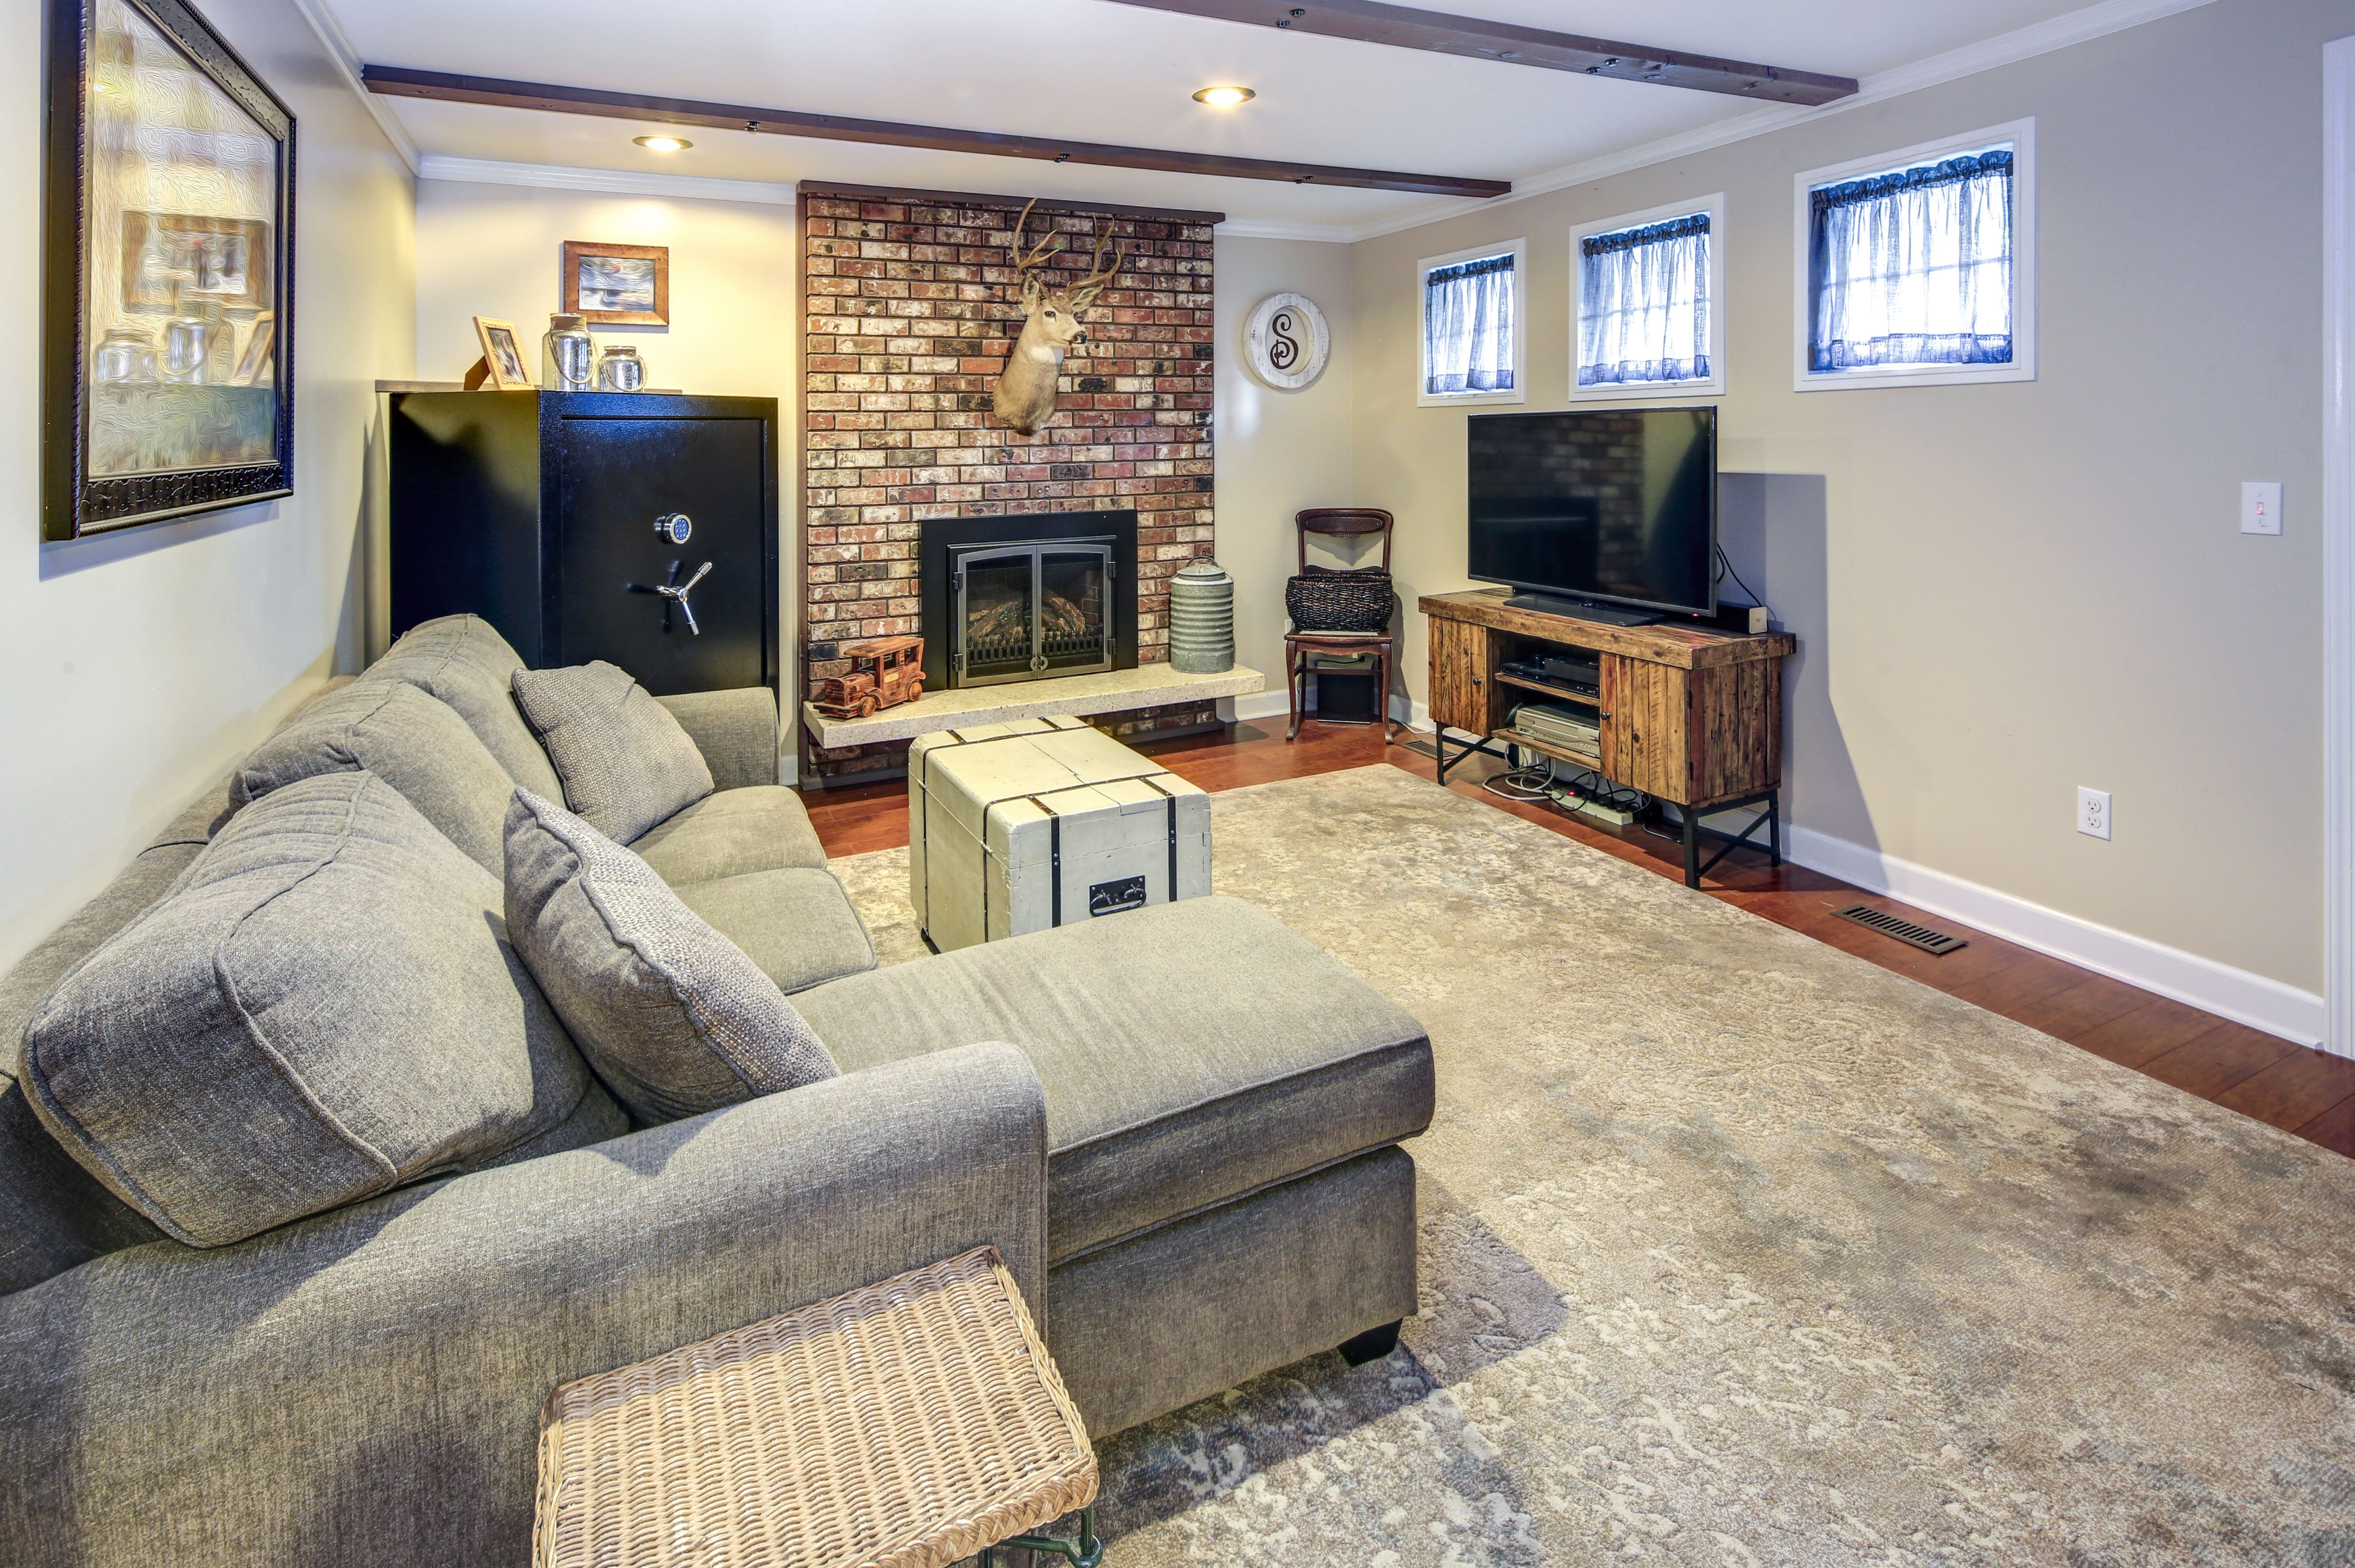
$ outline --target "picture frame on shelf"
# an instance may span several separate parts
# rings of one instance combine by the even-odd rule
[[[566,240],[562,245],[560,270],[561,311],[581,315],[589,324],[669,325],[667,247]]]
[[[479,378],[470,373],[466,384],[469,390],[485,385],[496,391],[534,389],[520,338],[513,323],[477,315],[473,319],[483,358],[475,368],[483,373]]]
[[[275,342],[275,313],[264,311],[258,313],[240,353],[231,380],[233,385],[249,387],[265,385],[274,360]]]
[[[289,109],[198,14],[179,0],[49,0],[41,293],[43,538],[59,542],[293,493],[293,312],[295,120]]]

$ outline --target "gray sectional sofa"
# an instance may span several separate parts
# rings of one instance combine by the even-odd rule
[[[1092,1432],[1103,1436],[1321,1350],[1376,1353],[1415,1305],[1413,1164],[1398,1146],[1429,1121],[1433,1065],[1422,1026],[1315,948],[1248,903],[1208,897],[882,969],[794,792],[776,785],[777,715],[758,689],[664,699],[704,754],[719,789],[632,845],[698,911],[776,979],[837,1060],[841,1076],[682,1121],[636,1128],[594,1084],[574,1121],[599,1141],[405,1187],[217,1248],[173,1242],[79,1166],[34,1117],[16,1075],[0,1075],[0,1563],[395,1563],[520,1562],[529,1541],[538,1412],[555,1386],[987,1243],[998,1247],[1024,1288]],[[464,849],[473,819],[522,782],[553,797],[560,787],[504,692],[516,658],[484,623],[461,617],[416,629],[351,689],[404,682],[463,720],[374,734],[349,696],[323,698],[156,841],[111,886],[0,981],[1,1062],[58,978],[162,895],[290,746],[331,746],[338,767],[368,766]],[[426,733],[467,754],[466,768],[415,768]]]

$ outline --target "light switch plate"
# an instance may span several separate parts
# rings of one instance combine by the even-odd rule
[[[2251,535],[2279,535],[2282,532],[2281,510],[2283,485],[2278,482],[2243,482],[2242,485],[2241,532]]]

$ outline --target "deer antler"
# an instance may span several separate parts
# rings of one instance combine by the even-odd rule
[[[1025,207],[1019,217],[1009,245],[1009,252],[1018,283],[1040,268],[1062,245],[1062,236],[1052,232],[1027,255],[1023,252],[1021,241],[1028,219],[1039,198],[1033,198]]]
[[[1114,239],[1114,225],[1108,218],[1097,235],[1090,263],[1091,271],[1086,276],[1069,285],[1066,291],[1082,308],[1091,302],[1119,271],[1124,260],[1124,247]],[[1113,261],[1109,268],[1099,267],[1107,246],[1113,250]]]

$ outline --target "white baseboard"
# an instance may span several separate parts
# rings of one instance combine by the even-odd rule
[[[2318,994],[2037,905],[2007,894],[1806,828],[1785,825],[1785,854],[1792,861],[2129,984],[2302,1044],[2320,1045],[2324,1037],[2324,1001]]]
[[[778,762],[778,780],[780,784],[788,787],[796,787],[799,783],[798,769],[799,760],[797,748],[781,751]]]

